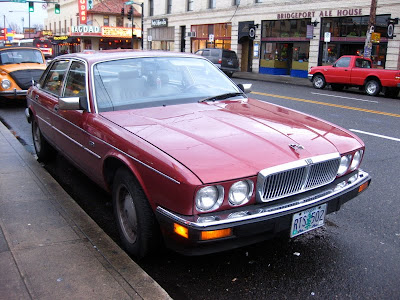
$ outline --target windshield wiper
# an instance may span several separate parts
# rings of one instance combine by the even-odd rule
[[[236,96],[241,96],[245,97],[246,96],[242,93],[238,92],[232,92],[230,93],[226,93],[218,95],[205,98],[198,101],[199,103],[209,101],[222,100],[230,98]]]

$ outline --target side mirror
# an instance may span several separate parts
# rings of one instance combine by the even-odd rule
[[[238,86],[240,90],[242,90],[245,94],[246,92],[246,94],[251,92],[251,90],[252,84],[240,84],[236,85]]]
[[[59,98],[59,109],[62,110],[87,110],[87,102],[86,97],[68,97],[66,98]]]

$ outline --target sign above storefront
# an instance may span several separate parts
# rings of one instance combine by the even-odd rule
[[[151,27],[168,27],[168,19],[166,18],[162,18],[160,19],[155,19],[151,20]]]
[[[103,37],[107,37],[126,38],[132,38],[132,28],[122,27],[115,27],[103,26],[101,29],[101,34]],[[141,37],[141,29],[139,28],[133,28],[133,35],[137,37]]]
[[[53,36],[53,32],[50,30],[43,30],[42,33],[43,36]]]
[[[66,36],[55,36],[52,38],[56,41],[60,41],[67,40],[69,36],[65,35]]]
[[[71,26],[71,35],[74,36],[101,36],[101,28],[97,26],[93,26],[82,25],[78,26]]]
[[[362,10],[361,8],[359,9],[346,9],[334,10],[312,11],[295,12],[287,13],[278,13],[277,15],[277,19],[298,19],[305,18],[326,17],[336,17],[357,16],[361,16],[362,14]]]

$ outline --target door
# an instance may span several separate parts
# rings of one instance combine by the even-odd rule
[[[34,105],[37,119],[40,130],[47,140],[54,144],[55,142],[54,119],[58,109],[58,97],[61,95],[66,72],[69,64],[69,60],[60,60],[53,63],[44,79],[41,83],[41,86],[33,91],[32,98]]]
[[[102,173],[100,159],[102,154],[98,154],[103,144],[93,136],[88,133],[88,120],[91,119],[91,113],[84,109],[76,110],[64,110],[58,109],[54,124],[56,128],[56,141],[63,151],[63,155],[68,157],[81,169],[86,173],[90,172],[96,176],[95,181],[101,182]],[[87,104],[87,74],[86,65],[80,61],[73,61],[70,66],[65,82],[65,88],[62,94],[62,98],[79,97]]]
[[[243,42],[242,45],[241,66],[241,71],[243,72],[247,72],[249,67],[249,43],[247,42]]]
[[[350,67],[351,57],[342,57],[338,60],[337,60],[333,66],[328,68],[326,74],[325,73],[326,80],[328,83],[332,83],[343,84],[350,83],[351,75],[351,69]]]

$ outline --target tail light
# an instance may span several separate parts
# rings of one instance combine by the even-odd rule
[[[218,62],[218,64],[222,64],[222,59],[219,59]]]

